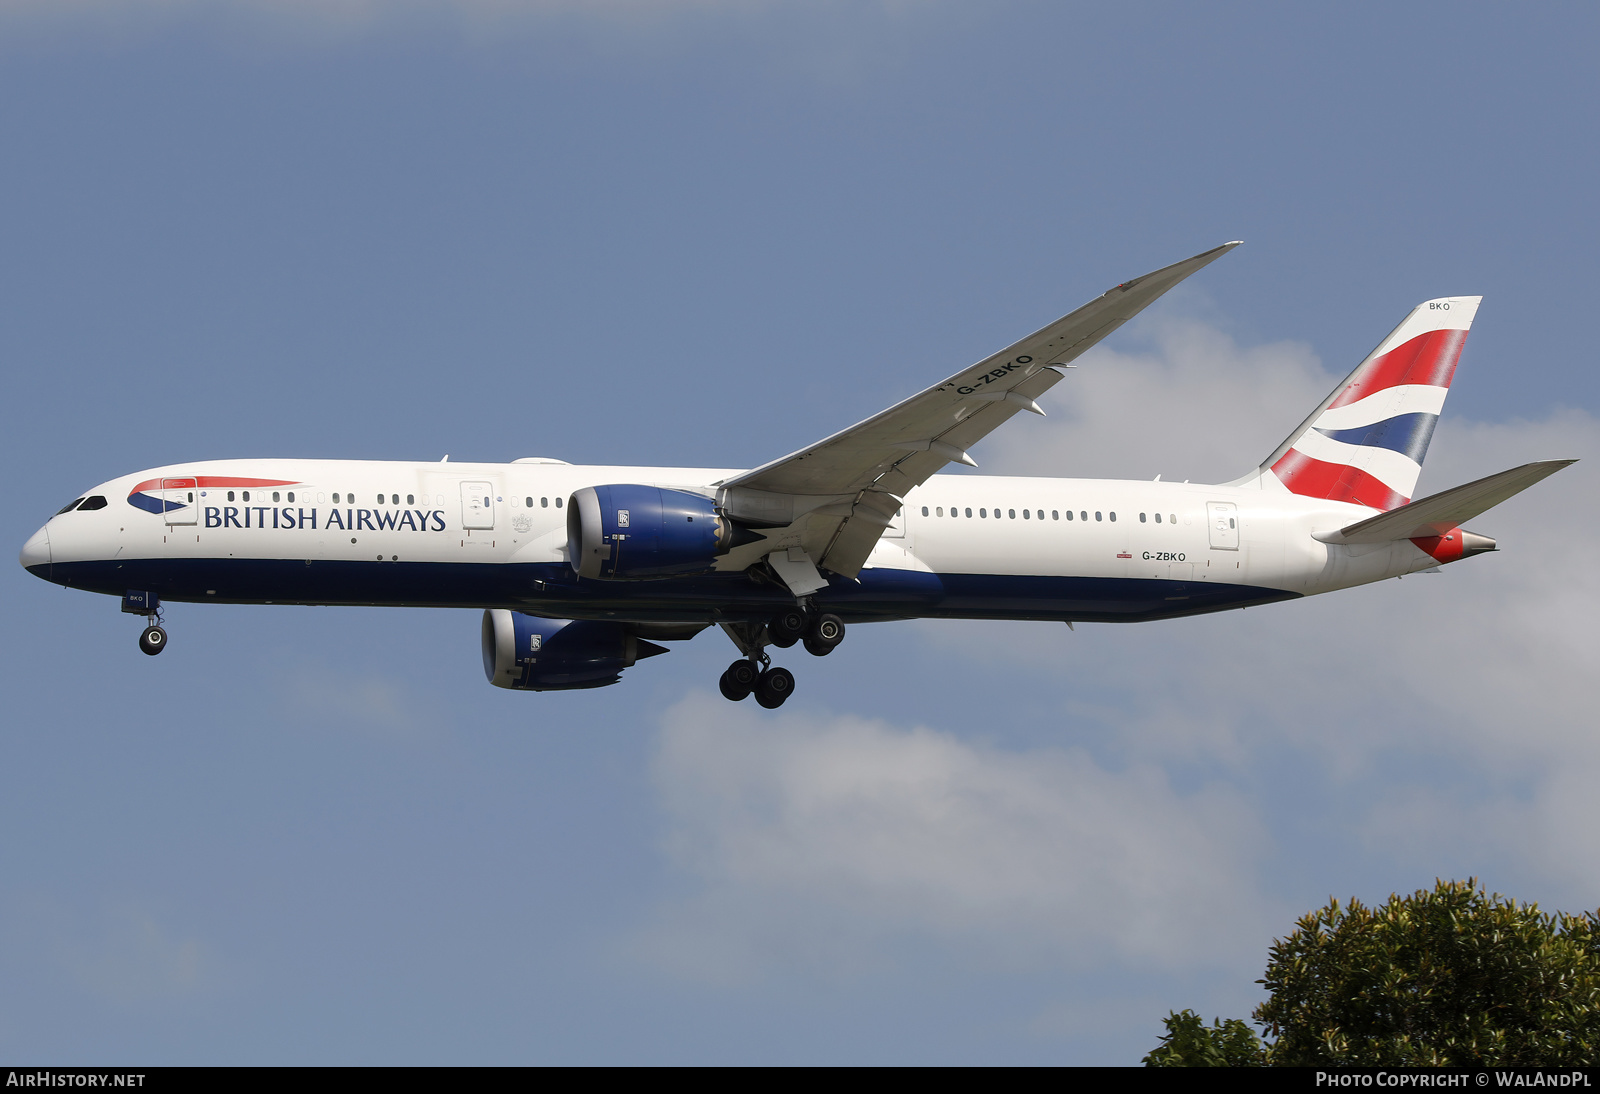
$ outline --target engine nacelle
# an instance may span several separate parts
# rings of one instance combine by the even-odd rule
[[[636,637],[625,623],[604,621],[575,621],[543,618],[503,609],[485,610],[482,627],[482,651],[485,673],[491,684],[502,688],[539,691],[585,689],[618,683],[622,670],[633,665],[636,660],[667,652],[666,648]]]
[[[622,484],[582,488],[572,495],[568,508],[568,546],[570,563],[580,577],[613,580],[653,579],[710,572],[717,557],[742,544],[757,541],[762,537],[722,516],[710,498],[688,492],[651,486]]]

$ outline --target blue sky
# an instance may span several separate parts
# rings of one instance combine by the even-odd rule
[[[755,465],[876,411],[1131,277],[1235,237],[1247,242],[1092,354],[1045,402],[1050,418],[1014,423],[973,453],[987,473],[1226,479],[1252,466],[1420,299],[1485,296],[1422,482],[1431,491],[1535,457],[1586,461],[1475,523],[1504,550],[1433,575],[1227,616],[1125,628],[928,622],[855,628],[838,655],[802,665],[796,699],[775,714],[713,695],[733,647],[710,633],[590,694],[510,695],[485,684],[473,612],[172,606],[172,650],[150,660],[114,602],[6,572],[0,819],[0,1055],[49,1062],[1137,1062],[1171,1008],[1245,1016],[1271,939],[1332,893],[1372,900],[1454,876],[1570,911],[1600,906],[1592,698],[1599,392],[1586,318],[1596,297],[1595,13],[1587,6],[1213,6],[893,3],[0,2],[0,446],[19,475],[4,524],[15,547],[80,489],[114,475],[185,459],[260,456]]]

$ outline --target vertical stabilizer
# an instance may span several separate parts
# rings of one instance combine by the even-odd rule
[[[1417,306],[1260,467],[1263,487],[1274,480],[1291,492],[1305,496],[1359,504],[1385,512],[1407,503],[1413,495],[1425,454],[1481,297],[1453,297],[1427,301]]]

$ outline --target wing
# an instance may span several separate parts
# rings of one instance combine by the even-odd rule
[[[1068,363],[1099,342],[1179,282],[1238,245],[1237,240],[1117,286],[1082,307],[977,364],[848,429],[721,484],[723,504],[736,519],[753,516],[770,526],[789,518],[806,524],[789,537],[769,537],[787,547],[801,545],[816,564],[853,578],[900,507],[900,498],[952,461],[976,466],[966,450],[1022,409],[1042,414],[1034,400],[1062,378],[1051,366]]]

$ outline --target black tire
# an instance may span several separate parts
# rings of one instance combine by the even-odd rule
[[[795,684],[793,674],[781,667],[774,667],[761,674],[754,693],[758,704],[767,709],[774,709],[781,706],[793,692]]]
[[[776,614],[768,623],[768,634],[770,643],[783,649],[793,645],[807,633],[809,621],[805,612],[798,608],[792,608]]]
[[[139,648],[146,654],[152,656],[156,655],[166,648],[167,636],[163,628],[156,626],[150,626],[143,631],[139,639]]]
[[[735,702],[741,701],[749,696],[759,680],[759,672],[753,662],[742,659],[733,663],[722,675],[719,681],[719,688],[724,697]]]
[[[808,635],[803,641],[804,647],[808,653],[818,657],[826,656],[832,652],[837,647],[834,645],[827,645],[819,642]]]
[[[807,633],[807,649],[811,649],[812,643],[822,646],[834,647],[843,641],[845,634],[845,625],[840,617],[831,613],[820,614],[812,623]]]

